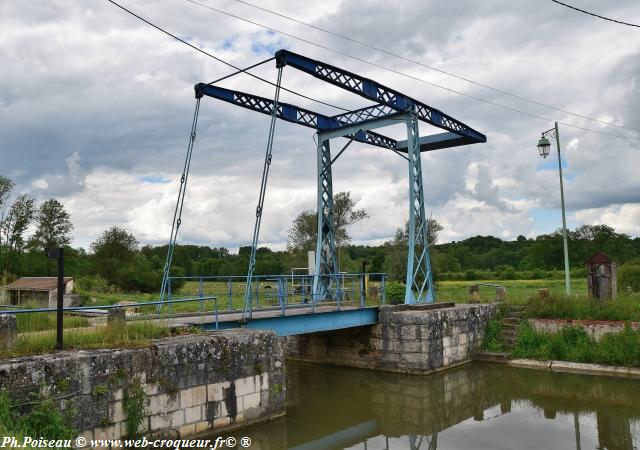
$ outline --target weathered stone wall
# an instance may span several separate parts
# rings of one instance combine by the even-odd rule
[[[601,340],[606,334],[615,334],[623,332],[626,326],[624,321],[605,321],[583,320],[547,319],[529,319],[529,322],[536,331],[547,333],[556,333],[566,326],[582,326],[588,334],[597,341]],[[633,330],[640,330],[640,322],[631,322],[630,325]]]
[[[0,389],[6,389],[16,404],[33,402],[33,394],[55,398],[62,409],[72,413],[74,427],[82,432],[87,439],[113,439],[127,436],[127,398],[144,391],[144,416],[138,432],[147,435],[187,436],[263,420],[285,414],[286,384],[282,341],[272,331],[232,330],[202,335],[177,337],[154,341],[149,347],[136,349],[84,351],[70,351],[54,354],[0,361]]]
[[[287,337],[287,356],[292,359],[355,367],[410,373],[426,373],[469,361],[472,355],[482,344],[487,323],[495,313],[496,305],[474,304],[437,309],[420,307],[396,306],[383,306],[380,311],[380,323],[373,326]]]

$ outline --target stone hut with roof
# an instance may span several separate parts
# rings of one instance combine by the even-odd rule
[[[55,308],[57,300],[57,277],[23,277],[6,286],[7,296],[10,304],[15,305],[26,305],[42,307]],[[74,282],[72,277],[64,277],[64,286],[65,306],[71,302],[74,289]]]
[[[599,251],[597,252],[587,260],[586,265],[588,288],[588,294],[589,298],[594,298],[602,300],[616,298],[617,294],[617,264],[604,253]]]

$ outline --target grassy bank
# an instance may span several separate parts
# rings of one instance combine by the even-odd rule
[[[150,322],[133,322],[121,327],[104,326],[81,330],[69,330],[64,335],[64,345],[66,350],[110,348],[121,348],[140,347],[148,345],[151,340],[169,336],[176,332],[161,324]],[[56,340],[56,332],[42,332],[40,333],[20,334],[16,342],[11,349],[0,351],[0,359],[14,357],[50,353],[55,350]],[[196,330],[180,331],[181,332],[196,332]]]
[[[59,409],[51,399],[43,399],[35,400],[33,405],[28,413],[18,409],[12,403],[6,391],[0,392],[0,436],[7,437],[14,437],[21,443],[26,435],[35,439],[42,437],[48,440],[71,439],[76,435],[76,431],[69,424],[69,419]]]
[[[556,295],[543,299],[532,299],[527,304],[527,313],[530,317],[541,318],[552,318],[565,319],[590,320],[640,321],[640,296],[636,294],[621,294],[614,300],[600,301],[583,297],[568,297],[561,295]]]
[[[16,317],[18,331],[22,333],[57,329],[56,328],[56,313],[31,313],[27,314],[17,314]],[[81,317],[65,315],[64,317],[63,324],[64,328],[77,328],[89,326],[89,321],[86,317]]]
[[[536,332],[528,323],[523,323],[519,328],[518,337],[514,346],[510,353],[511,357],[544,360],[556,360],[586,363],[592,363],[617,366],[640,367],[640,332],[632,330],[628,326],[623,333],[606,335],[599,341],[594,341],[581,326],[567,326],[558,333],[553,334]]]
[[[452,301],[458,303],[464,303],[469,301],[469,285],[478,283],[495,284],[505,286],[507,291],[507,302],[513,304],[527,304],[532,298],[536,296],[539,289],[548,288],[552,296],[560,296],[564,294],[565,288],[564,279],[509,280],[490,280],[458,281],[443,281],[437,282],[437,300],[443,302]],[[581,297],[586,297],[587,293],[586,278],[577,278],[571,280],[572,293]],[[481,301],[489,301],[495,299],[495,288],[488,286],[480,286],[480,295]]]

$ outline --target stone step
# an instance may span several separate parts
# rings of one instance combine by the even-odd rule
[[[473,355],[473,359],[476,361],[499,362],[505,362],[508,360],[507,353],[501,352],[478,352]]]
[[[502,319],[502,323],[519,323],[521,319],[518,317],[504,317],[506,318]]]

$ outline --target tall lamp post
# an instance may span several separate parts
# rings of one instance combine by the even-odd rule
[[[562,229],[564,249],[565,282],[566,294],[570,296],[570,274],[568,252],[567,233],[564,194],[561,157],[560,148],[558,127],[558,123],[556,121],[554,128],[543,132],[537,146],[540,156],[545,158],[549,155],[550,149],[550,143],[546,136],[555,137],[557,148],[560,185],[561,204],[562,214]]]

